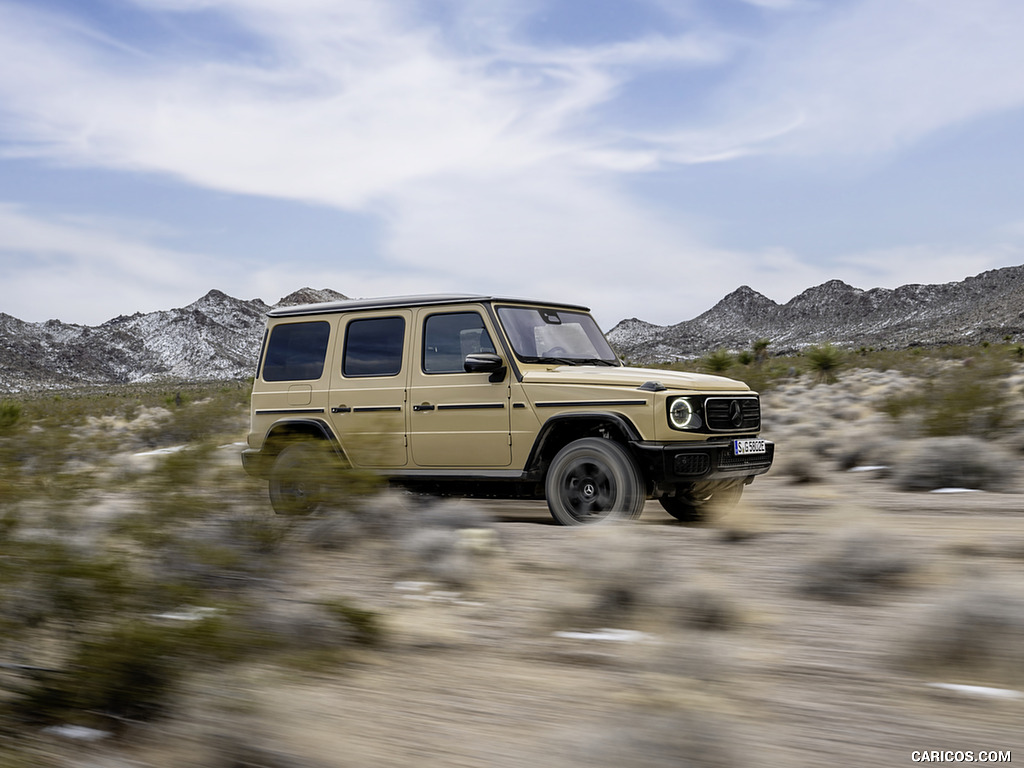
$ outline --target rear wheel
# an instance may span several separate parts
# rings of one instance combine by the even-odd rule
[[[682,522],[699,522],[705,519],[710,509],[727,510],[735,506],[741,498],[744,487],[742,483],[731,483],[723,484],[705,483],[692,486],[680,486],[675,496],[659,498],[659,502],[665,511]]]
[[[269,480],[269,494],[272,507],[278,515],[308,515],[322,510],[329,500],[336,475],[341,468],[329,446],[323,441],[304,440],[286,446],[277,457],[271,469]]]
[[[609,439],[583,438],[568,444],[557,454],[548,470],[545,482],[545,494],[552,517],[561,525],[586,525],[612,519],[628,519],[640,517],[645,499],[643,480],[633,460],[623,447]]]

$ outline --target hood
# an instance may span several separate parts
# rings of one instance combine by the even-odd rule
[[[628,387],[637,388],[649,381],[657,382],[670,390],[695,391],[726,391],[749,390],[748,386],[742,382],[719,376],[667,370],[625,367],[578,366],[560,366],[552,369],[524,371],[523,383],[551,384],[558,383]]]

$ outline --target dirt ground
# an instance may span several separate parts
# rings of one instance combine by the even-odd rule
[[[40,734],[53,766],[122,768],[148,766],[398,767],[731,766],[912,765],[915,750],[994,751],[1024,756],[1024,656],[1024,617],[1013,613],[1024,601],[1024,496],[1020,493],[908,493],[895,491],[870,472],[830,472],[818,483],[794,484],[784,476],[767,476],[750,485],[739,508],[703,526],[682,526],[650,502],[638,524],[578,530],[553,526],[543,503],[463,502],[492,516],[484,532],[467,536],[460,585],[445,584],[401,558],[394,546],[376,540],[337,552],[304,548],[275,587],[281,599],[298,603],[342,595],[380,613],[387,629],[383,647],[355,651],[346,665],[302,669],[266,664],[211,671],[197,670],[169,718],[133,729],[123,738],[92,741]],[[982,602],[989,589],[1009,596],[1004,616],[986,616],[1005,643],[989,647],[991,664],[933,664],[920,637],[970,631],[971,614],[944,625],[941,607],[958,596]],[[971,685],[965,689],[938,688],[933,684]]]

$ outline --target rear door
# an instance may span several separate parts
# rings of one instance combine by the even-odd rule
[[[507,372],[500,382],[490,382],[491,373],[466,373],[464,366],[466,355],[476,353],[495,353],[494,333],[485,321],[481,307],[475,305],[463,308],[426,308],[418,310],[414,360],[410,376],[409,403],[410,440],[413,464],[420,467],[456,468],[505,467],[511,464],[510,427],[510,388]]]
[[[408,354],[413,314],[407,308],[352,314],[343,318],[337,339],[340,347],[335,356],[335,366],[332,374],[329,407],[331,422],[351,462],[356,466],[382,468],[405,466],[408,462],[406,428],[407,384],[409,369]]]

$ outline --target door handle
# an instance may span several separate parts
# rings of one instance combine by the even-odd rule
[[[337,406],[331,408],[331,413],[337,414],[342,413],[350,413],[352,409],[347,406]]]
[[[419,405],[414,405],[412,410],[417,412],[424,411],[431,411],[435,410],[435,406],[432,404],[421,404]]]

